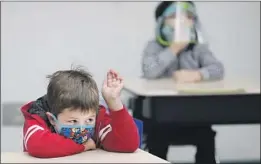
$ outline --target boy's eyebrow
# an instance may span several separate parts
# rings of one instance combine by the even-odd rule
[[[69,117],[69,119],[78,119],[74,117],[73,117]]]

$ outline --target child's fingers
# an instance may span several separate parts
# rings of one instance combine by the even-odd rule
[[[112,73],[113,77],[117,78],[118,77],[118,73],[115,71],[111,69],[110,72]]]
[[[123,78],[119,78],[119,86],[121,89],[124,85],[123,80]]]
[[[112,74],[117,74],[115,73],[117,72],[112,69],[111,69],[108,71]]]
[[[124,84],[122,83],[120,83],[119,86],[119,88],[123,88]]]
[[[123,79],[120,77],[118,77],[117,82],[117,87],[122,87],[123,83]]]
[[[111,87],[113,81],[113,77],[112,77],[111,73],[108,73],[107,80],[107,86],[110,87]]]
[[[123,82],[123,78],[120,76],[119,75],[118,80],[121,84]]]
[[[125,83],[124,82],[123,78],[121,78],[120,81],[121,84]]]
[[[107,81],[106,86],[111,87],[113,80],[113,76],[111,72],[112,71],[108,71],[107,74],[107,76],[106,83]]]
[[[117,86],[120,85],[120,80],[117,79],[116,81],[116,78],[114,83],[116,87]]]
[[[103,82],[103,87],[107,87],[108,86],[108,82],[106,78]]]
[[[112,69],[111,68],[108,72],[108,86],[110,87],[114,86],[112,87],[117,87],[123,85],[122,82],[123,84],[123,78],[120,76],[119,76],[118,72],[117,72]]]
[[[107,73],[107,79],[109,79],[113,78],[113,74],[109,71]]]
[[[113,78],[112,81],[113,83],[117,83],[117,79],[115,78]]]
[[[110,79],[107,83],[108,88],[109,87],[112,87],[113,83],[112,79],[111,81]]]

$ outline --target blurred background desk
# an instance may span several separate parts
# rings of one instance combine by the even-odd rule
[[[188,84],[177,84],[171,79],[151,80],[147,80],[139,78],[132,79],[126,79],[124,87],[126,91],[130,92],[136,96],[136,101],[133,113],[134,117],[140,118],[144,116],[163,123],[170,122],[179,122],[193,124],[237,124],[260,123],[260,104],[259,100],[260,96],[260,85],[259,81],[253,81],[250,79],[245,79],[243,80],[238,78],[232,79],[226,79],[222,81],[212,82],[207,82]],[[140,101],[145,99],[149,100],[149,104],[147,109],[143,112]]]
[[[153,122],[169,124],[174,123],[179,123],[198,126],[211,125],[225,125],[260,124],[260,105],[259,101],[260,95],[260,81],[255,79],[241,78],[228,78],[224,80],[215,82],[207,82],[188,84],[177,84],[171,79],[151,80],[147,80],[139,78],[125,79],[125,83],[124,90],[134,95],[135,95],[131,102],[130,107],[133,111],[133,116],[142,120],[144,120],[144,130],[146,134],[148,131],[149,125]]]
[[[20,152],[1,152],[1,163],[170,163],[150,154],[144,151],[139,149],[134,153],[116,153],[108,152],[98,149],[97,150],[89,151],[78,154],[71,156],[64,157],[58,158],[45,159],[35,158],[30,156],[26,153]]]

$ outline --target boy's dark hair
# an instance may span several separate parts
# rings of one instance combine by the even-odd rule
[[[92,77],[92,75],[83,69],[78,68],[76,69],[58,71],[46,77],[50,79],[47,90],[47,101],[51,111],[50,112],[56,115],[60,113],[66,108],[73,109],[79,109],[84,112],[91,110],[98,110],[99,104],[99,97],[98,88],[96,83]]]
[[[157,20],[164,12],[172,3],[175,3],[175,1],[164,1],[160,2],[160,4],[156,7],[155,14],[155,19]],[[184,1],[182,2],[187,2],[191,4],[191,5],[195,7],[195,3],[194,5],[193,1]]]

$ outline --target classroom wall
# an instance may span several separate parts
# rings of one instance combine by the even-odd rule
[[[80,64],[85,66],[94,74],[99,86],[109,68],[117,69],[123,76],[141,76],[141,55],[146,42],[154,37],[154,8],[158,2],[56,2],[3,2],[1,13],[2,38],[1,61],[1,93],[2,103],[7,102],[28,101],[44,94],[47,82],[45,76],[59,69],[69,69],[72,64],[76,65]],[[242,74],[260,79],[260,7],[259,2],[196,2],[206,37],[210,44],[213,52],[225,65],[227,77],[237,74]],[[216,126],[218,133],[217,139],[218,155],[223,159],[260,158],[260,130],[259,126]],[[194,149],[189,148],[184,151],[172,149],[168,158],[178,160],[192,160]]]

